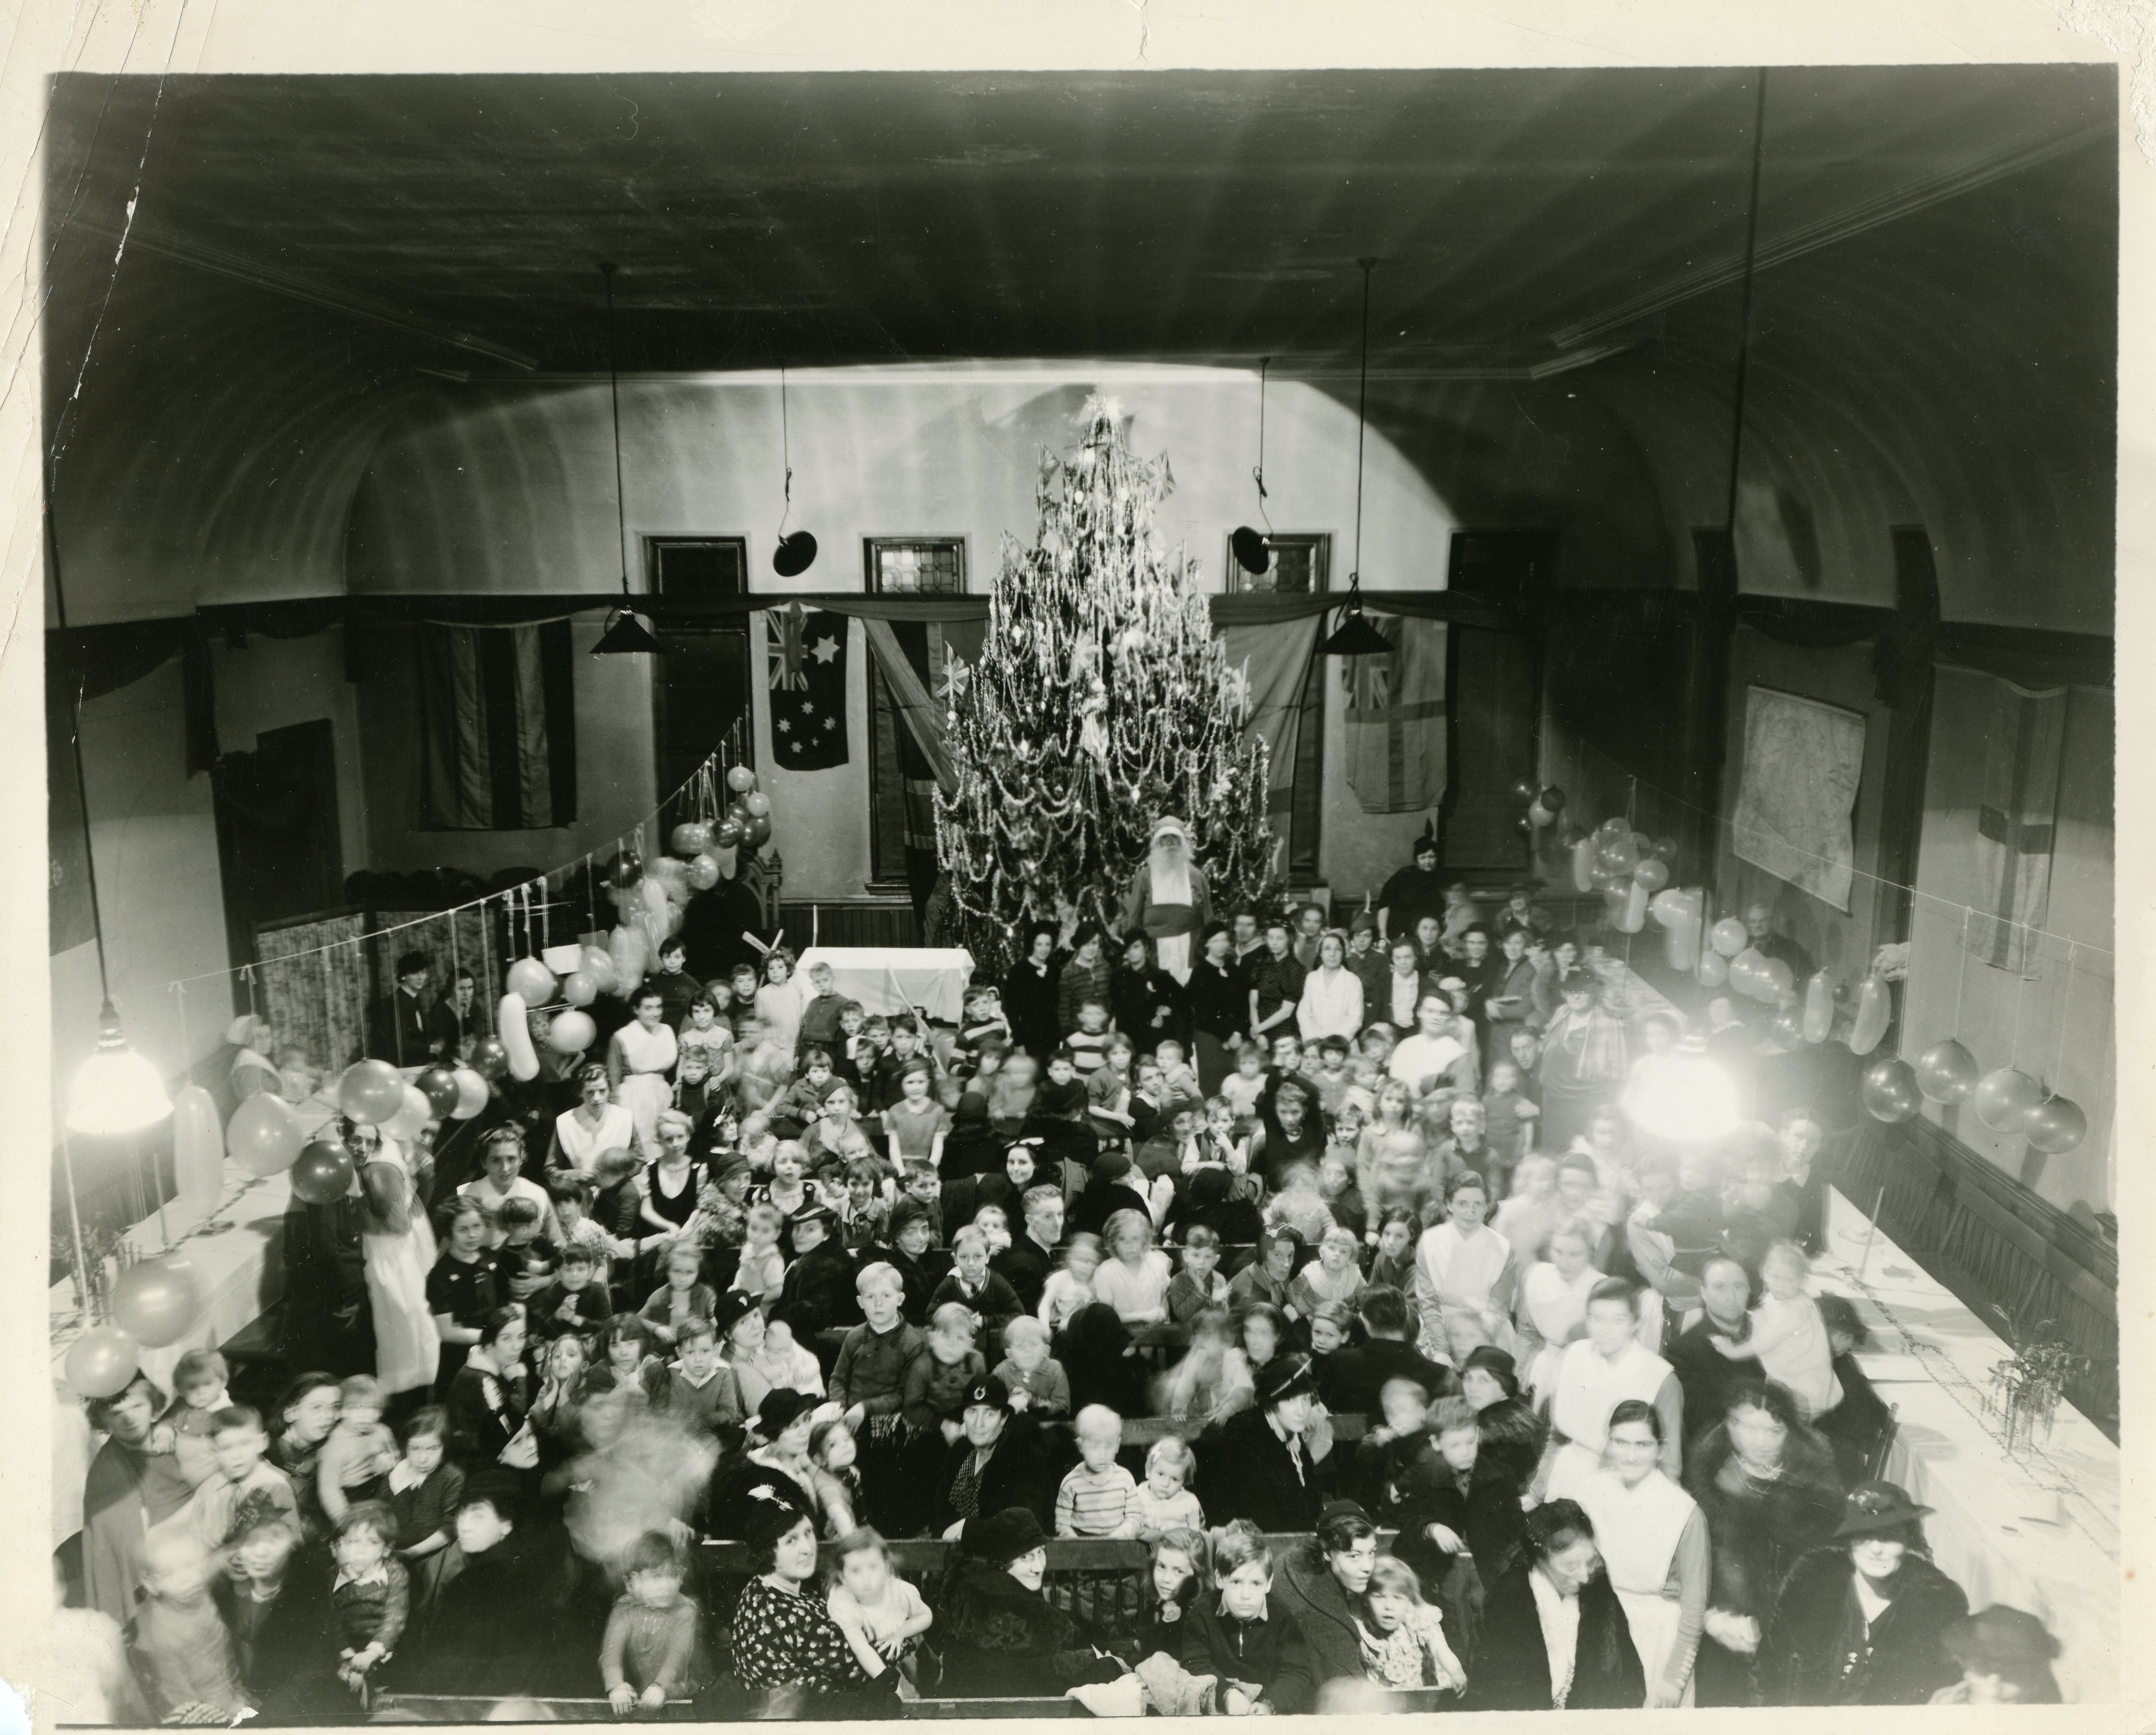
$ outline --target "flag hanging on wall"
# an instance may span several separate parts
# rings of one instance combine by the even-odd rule
[[[1966,945],[1980,962],[2028,977],[2036,975],[2040,953],[2033,931],[2041,928],[2047,916],[2068,696],[2066,687],[2032,691],[1992,677],[1983,752],[1985,784],[1976,818],[1974,914],[1967,927]]]
[[[1304,690],[1322,617],[1311,616],[1296,621],[1231,625],[1224,630],[1229,664],[1245,669],[1251,699],[1245,729],[1265,740],[1269,751],[1268,815],[1273,832],[1275,869],[1281,868],[1291,835],[1295,779]]]
[[[480,628],[424,624],[418,629],[422,736],[422,824],[430,829],[515,830],[560,827],[574,822],[576,808],[576,757],[570,623],[564,620],[533,625]]]
[[[848,618],[827,611],[810,611],[797,602],[766,613],[765,629],[769,672],[771,736],[776,765],[788,770],[820,770],[845,764],[849,759],[845,670]]]
[[[1364,813],[1413,813],[1437,806],[1446,788],[1446,623],[1435,619],[1370,616],[1367,619],[1394,647],[1390,655],[1342,659],[1345,693],[1344,742],[1348,781]]]

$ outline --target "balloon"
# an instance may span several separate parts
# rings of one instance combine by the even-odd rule
[[[546,1039],[548,1046],[558,1054],[583,1053],[597,1038],[596,1026],[591,1017],[582,1010],[569,1009],[557,1014],[549,1029]]]
[[[1523,779],[1515,783],[1511,790],[1514,798],[1522,803],[1534,803],[1538,798],[1538,791],[1532,782]]]
[[[1639,864],[1639,854],[1630,838],[1627,836],[1604,839],[1597,850],[1597,862],[1607,872],[1614,875],[1631,875]]]
[[[495,1036],[483,1036],[475,1041],[469,1064],[472,1071],[484,1081],[501,1079],[509,1069],[509,1056],[505,1045]]]
[[[772,824],[767,817],[756,816],[750,819],[743,829],[743,844],[752,849],[758,848],[772,835]]]
[[[1785,1003],[1794,994],[1794,986],[1793,972],[1786,961],[1778,958],[1766,960],[1762,967],[1765,983],[1765,991],[1759,997],[1777,1004]]]
[[[83,1333],[69,1349],[64,1363],[64,1375],[69,1386],[85,1397],[97,1399],[113,1396],[126,1389],[139,1369],[139,1351],[135,1341],[116,1326],[104,1324]]]
[[[2048,1154],[2059,1154],[2073,1149],[2084,1141],[2087,1130],[2087,1116],[2076,1103],[2061,1096],[2053,1096],[2031,1108],[2022,1126],[2025,1135],[2032,1148]]]
[[[1583,838],[1573,846],[1572,857],[1573,878],[1577,891],[1584,894],[1595,889],[1595,862],[1596,840],[1592,835]]]
[[[1932,1101],[1943,1104],[1958,1103],[1969,1096],[1979,1077],[1978,1065],[1971,1052],[1956,1039],[1948,1039],[1923,1051],[1913,1065],[1921,1094]]]
[[[626,995],[642,980],[649,962],[649,947],[645,936],[635,927],[625,922],[614,929],[608,945],[620,988],[617,991]]]
[[[1721,952],[1710,947],[1702,953],[1698,967],[1698,978],[1701,985],[1710,989],[1718,988],[1728,983],[1729,978],[1728,962]]]
[[[1566,801],[1564,792],[1558,786],[1548,786],[1542,791],[1538,798],[1541,805],[1553,815],[1563,813]]]
[[[347,1196],[357,1173],[352,1158],[341,1143],[326,1137],[310,1143],[302,1152],[293,1169],[291,1184],[294,1193],[310,1204],[326,1207]]]
[[[1620,816],[1613,816],[1604,820],[1597,829],[1597,834],[1600,840],[1606,842],[1622,839],[1630,839],[1632,829],[1630,822]]]
[[[413,1082],[427,1100],[434,1115],[444,1117],[450,1115],[457,1106],[459,1097],[459,1087],[453,1072],[447,1068],[437,1066],[424,1070]]]
[[[1667,865],[1658,858],[1649,856],[1640,860],[1634,870],[1634,879],[1649,894],[1658,893],[1666,886],[1670,877]]]
[[[1886,981],[1875,973],[1866,975],[1858,987],[1858,1000],[1849,1043],[1852,1054],[1866,1055],[1879,1045],[1892,1013],[1891,992]]]
[[[341,1077],[336,1095],[341,1110],[351,1119],[378,1124],[394,1115],[402,1103],[402,1081],[396,1070],[386,1061],[367,1058],[352,1065]]]
[[[675,854],[683,857],[693,857],[709,848],[712,828],[705,822],[699,820],[685,823],[675,827],[671,836],[671,845]]]
[[[1801,1015],[1794,1005],[1782,1008],[1769,1022],[1769,1031],[1787,1047],[1793,1050],[1802,1045],[1804,1041]]]
[[[670,902],[663,889],[655,880],[647,878],[643,885],[641,907],[636,910],[633,920],[648,942],[649,957],[655,957],[668,933],[667,923]]]
[[[1648,889],[1635,880],[1627,890],[1621,890],[1614,894],[1621,899],[1621,910],[1615,918],[1615,925],[1620,932],[1629,934],[1640,932],[1645,926],[1648,900]]]
[[[552,998],[557,984],[555,976],[536,958],[526,957],[511,963],[507,972],[506,986],[509,992],[517,994],[528,1006],[543,1005]]]
[[[537,1075],[538,1065],[530,1032],[527,1006],[520,996],[511,992],[504,995],[498,1007],[497,1026],[511,1075],[521,1081],[528,1081]]]
[[[679,932],[685,924],[685,905],[670,901],[667,910],[665,929],[665,935],[670,937]]]
[[[1681,913],[1677,921],[1669,927],[1665,937],[1666,958],[1671,968],[1680,973],[1689,973],[1698,965],[1700,937],[1699,925],[1700,894],[1694,891],[1675,894],[1681,900]]]
[[[647,872],[646,885],[656,884],[666,901],[677,905],[685,903],[691,894],[686,865],[670,857],[654,860]]]
[[[173,1144],[177,1204],[184,1215],[198,1222],[213,1213],[221,1195],[226,1150],[223,1129],[213,1100],[203,1087],[192,1084],[182,1086],[174,1096]]]
[[[262,1178],[290,1168],[305,1141],[297,1117],[279,1096],[261,1092],[244,1100],[236,1109],[225,1131],[226,1147],[233,1160],[249,1174]]]
[[[641,878],[643,870],[641,859],[634,850],[624,848],[616,855],[612,871],[612,882],[617,888],[626,889],[635,885]]]
[[[2009,1065],[1984,1075],[1977,1084],[1969,1099],[1979,1120],[1993,1131],[2009,1134],[2020,1132],[2032,1112],[2045,1099],[2042,1087],[2035,1080]]]
[[[476,1116],[490,1099],[486,1078],[468,1067],[459,1067],[452,1074],[458,1088],[458,1101],[450,1112],[451,1117],[459,1120],[468,1120]]]
[[[1652,854],[1666,862],[1673,862],[1678,848],[1676,839],[1666,836],[1660,836],[1654,839],[1651,848]]]
[[[604,947],[588,944],[583,947],[581,973],[588,976],[598,992],[602,994],[617,993],[620,987],[619,977],[612,957]]]
[[[437,1118],[436,1112],[428,1096],[413,1085],[403,1086],[403,1102],[398,1112],[381,1124],[382,1135],[408,1147],[430,1122]]]
[[[1690,916],[1690,906],[1684,893],[1674,888],[1665,888],[1656,891],[1650,902],[1649,909],[1655,920],[1665,928],[1676,929]]]
[[[748,793],[742,798],[740,804],[744,812],[752,819],[767,818],[771,812],[771,804],[768,796],[759,791]]]
[[[1749,947],[1748,935],[1743,921],[1732,917],[1726,917],[1716,923],[1712,929],[1710,937],[1713,948],[1725,957],[1733,958]]]
[[[742,837],[742,824],[740,819],[730,814],[720,821],[714,831],[714,844],[716,850],[722,850],[738,847]]]
[[[572,973],[564,978],[562,985],[563,998],[571,1008],[580,1008],[589,1005],[597,997],[598,989],[590,975],[582,970]]]
[[[1831,977],[1824,971],[1815,973],[1806,985],[1802,1021],[1802,1034],[1806,1042],[1815,1044],[1824,1041],[1832,1029],[1834,1009],[1834,984]]]
[[[719,864],[711,854],[700,853],[687,863],[688,883],[694,891],[709,891],[717,883],[721,876]]]
[[[121,1275],[111,1294],[113,1318],[137,1343],[150,1348],[163,1347],[177,1342],[194,1327],[204,1301],[200,1279],[193,1265],[183,1258],[169,1255],[139,1261]]]
[[[1753,998],[1763,998],[1768,982],[1765,969],[1766,959],[1754,948],[1748,946],[1730,960],[1729,981],[1738,991]]]
[[[736,766],[726,772],[726,781],[728,789],[737,795],[755,789],[757,780],[754,773],[744,766]]]
[[[1907,1121],[1917,1114],[1921,1101],[1912,1068],[1898,1057],[1887,1057],[1874,1064],[1865,1074],[1862,1088],[1864,1106],[1876,1118],[1890,1125]]]
[[[1553,823],[1555,816],[1537,799],[1529,805],[1526,817],[1528,826],[1535,830],[1545,828]]]

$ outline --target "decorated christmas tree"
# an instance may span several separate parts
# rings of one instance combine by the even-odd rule
[[[1150,827],[1164,814],[1183,819],[1217,909],[1261,896],[1270,880],[1273,847],[1266,817],[1267,748],[1244,727],[1250,700],[1244,670],[1229,665],[1190,562],[1163,549],[1155,533],[1156,509],[1174,485],[1165,456],[1142,463],[1132,454],[1118,403],[1095,394],[1081,413],[1081,443],[1066,457],[1043,451],[1038,487],[1039,534],[1029,549],[1005,535],[980,660],[953,678],[947,734],[957,787],[937,797],[937,850],[948,880],[958,942],[972,950],[982,973],[1000,973],[1016,954],[1025,922],[1054,916],[1059,895],[1094,920],[1117,923],[1123,888],[1147,852]]]

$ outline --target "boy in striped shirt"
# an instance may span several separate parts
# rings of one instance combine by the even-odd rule
[[[1059,1488],[1054,1512],[1057,1537],[1133,1537],[1139,1533],[1139,1518],[1133,1505],[1137,1487],[1132,1474],[1116,1461],[1121,1444],[1122,1418],[1104,1405],[1092,1404],[1081,1409],[1074,1424],[1082,1461],[1068,1473]]]

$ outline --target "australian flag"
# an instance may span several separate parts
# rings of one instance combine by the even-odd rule
[[[772,739],[777,766],[789,770],[819,770],[845,764],[849,756],[845,711],[845,668],[849,619],[831,612],[807,610],[798,602],[770,611],[766,616]]]

